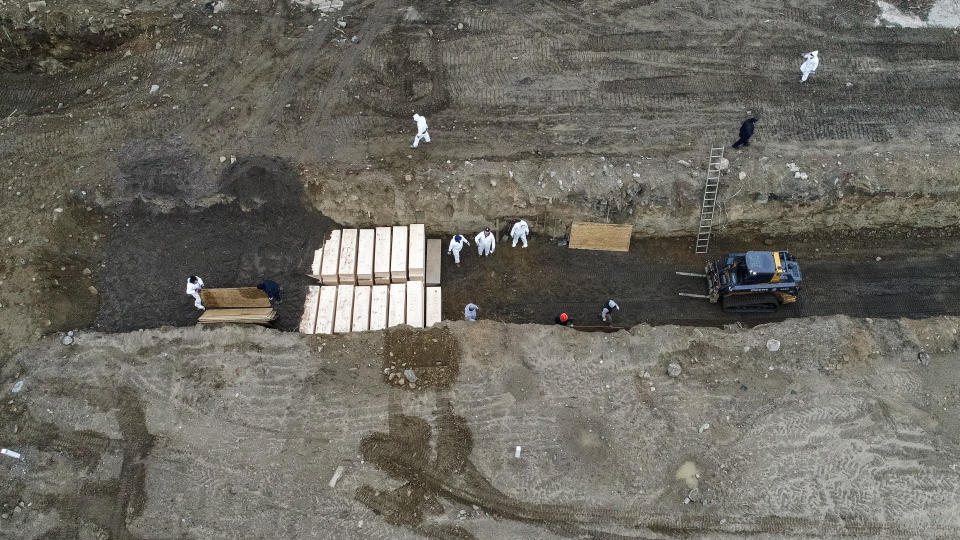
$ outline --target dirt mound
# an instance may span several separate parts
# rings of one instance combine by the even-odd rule
[[[108,331],[123,331],[167,325],[177,326],[194,324],[198,316],[192,299],[184,293],[187,275],[200,275],[209,287],[253,286],[266,278],[274,279],[283,289],[283,302],[275,306],[279,313],[276,326],[282,329],[294,329],[298,326],[307,285],[315,283],[307,276],[314,251],[320,247],[326,234],[337,225],[303,204],[303,191],[292,165],[274,158],[252,158],[239,161],[227,171],[223,184],[227,190],[248,202],[273,192],[262,204],[247,210],[244,204],[236,202],[195,210],[182,207],[165,214],[141,202],[136,202],[120,215],[106,251],[104,266],[97,272],[97,287],[100,292],[101,306],[96,318],[96,329]]]
[[[430,387],[447,388],[458,378],[461,353],[459,343],[447,327],[434,328],[424,331],[405,327],[391,329],[384,333],[384,348],[383,361],[384,379],[390,384],[400,384],[404,370],[413,370],[416,376],[413,388],[423,388]],[[401,386],[410,389],[411,385],[405,383]]]
[[[273,207],[304,206],[302,182],[296,169],[292,164],[280,158],[265,156],[256,156],[240,159],[230,166],[224,173],[220,183],[219,192],[233,197],[246,207],[263,205]]]

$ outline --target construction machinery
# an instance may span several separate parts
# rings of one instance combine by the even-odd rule
[[[797,301],[802,278],[799,263],[786,251],[747,251],[749,252],[728,254],[724,259],[708,263],[703,274],[676,272],[680,275],[706,278],[707,294],[678,293],[682,296],[708,299],[712,303],[720,303],[725,312],[766,312],[775,311],[780,305],[793,303]]]

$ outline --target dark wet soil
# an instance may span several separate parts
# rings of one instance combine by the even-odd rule
[[[759,324],[789,317],[842,314],[864,317],[918,317],[960,314],[960,293],[954,285],[955,267],[960,257],[960,245],[954,230],[883,230],[846,236],[831,230],[798,237],[770,238],[750,236],[717,235],[708,256],[695,255],[691,238],[634,240],[628,253],[575,250],[558,245],[559,240],[534,237],[527,249],[510,247],[510,242],[500,242],[493,256],[478,257],[476,251],[465,250],[460,269],[445,255],[442,268],[443,306],[445,319],[461,319],[464,306],[470,301],[480,305],[480,318],[506,322],[552,324],[560,312],[567,312],[577,326],[603,325],[599,314],[607,299],[614,299],[622,308],[614,313],[613,325],[627,327],[641,323],[715,326],[734,323]],[[702,279],[675,275],[675,271],[702,272],[706,260],[720,258],[724,253],[751,250],[788,249],[799,259],[804,278],[800,302],[770,314],[724,314],[719,306],[704,300],[680,297],[679,292],[703,294],[706,286]]]
[[[186,279],[192,274],[201,276],[208,287],[230,287],[253,286],[268,278],[278,282],[283,290],[282,303],[274,304],[279,314],[274,326],[290,331],[298,327],[307,286],[315,282],[307,276],[314,252],[337,224],[304,204],[302,185],[294,166],[276,158],[254,157],[240,160],[225,172],[218,189],[232,201],[200,209],[181,207],[169,213],[161,213],[147,203],[136,202],[117,216],[102,268],[97,273],[101,302],[95,325],[96,330],[117,332],[168,325],[179,326],[195,324],[200,312],[193,307],[193,299],[185,293]]]

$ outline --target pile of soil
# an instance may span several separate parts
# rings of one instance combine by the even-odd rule
[[[420,389],[429,387],[448,388],[458,377],[461,352],[459,343],[446,326],[421,331],[406,327],[387,330],[384,334],[384,349],[382,366],[385,381],[409,389]],[[417,378],[409,384],[401,383],[405,370],[413,370]]]
[[[314,252],[337,224],[305,205],[302,186],[295,168],[283,160],[267,157],[253,157],[238,161],[225,172],[220,184],[221,193],[235,200],[201,209],[179,208],[164,214],[144,202],[135,202],[116,217],[117,224],[106,251],[104,266],[97,273],[101,305],[94,325],[98,330],[119,332],[168,325],[193,325],[199,315],[185,289],[187,276],[200,275],[208,287],[254,286],[266,279],[273,279],[283,287],[282,302],[274,305],[279,314],[274,326],[291,331],[298,327],[307,286],[316,283],[307,276]]]

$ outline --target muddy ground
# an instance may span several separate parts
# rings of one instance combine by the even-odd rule
[[[444,256],[442,275],[444,317],[459,320],[468,301],[480,305],[480,317],[503,322],[551,324],[564,311],[579,325],[601,326],[600,311],[608,299],[614,299],[623,308],[614,314],[614,326],[630,327],[640,323],[720,326],[737,322],[750,325],[798,317],[844,314],[857,317],[912,318],[960,314],[960,294],[955,285],[957,262],[960,258],[960,246],[954,229],[920,230],[891,230],[842,234],[820,231],[801,236],[773,237],[716,233],[708,256],[694,254],[692,239],[635,239],[628,253],[569,250],[565,240],[531,236],[528,248],[512,247],[510,239],[501,239],[493,256],[479,257],[475,249],[467,248],[461,253],[461,266],[457,269],[451,256]],[[754,249],[782,249],[789,250],[800,263],[803,277],[799,302],[769,314],[727,314],[706,300],[678,297],[679,292],[706,294],[704,279],[675,275],[675,271],[702,272],[706,262],[730,253]]]
[[[882,11],[871,2],[746,1],[724,3],[590,0],[571,2],[235,0],[219,3],[46,0],[45,5],[0,1],[0,372],[3,384],[26,383],[0,407],[1,445],[24,451],[24,461],[3,460],[1,535],[20,538],[289,537],[816,536],[948,536],[956,529],[957,391],[948,368],[957,356],[956,319],[894,320],[956,314],[957,219],[960,214],[960,33],[925,22],[911,29],[877,24]],[[193,272],[217,286],[249,286],[269,276],[285,287],[278,328],[296,327],[311,254],[332,227],[424,222],[432,236],[505,226],[520,215],[532,223],[534,244],[524,252],[502,246],[493,259],[444,270],[445,316],[456,319],[467,301],[478,302],[486,319],[548,323],[561,309],[586,322],[609,295],[621,301],[617,325],[678,323],[721,328],[637,327],[632,334],[586,335],[544,325],[453,324],[448,332],[368,334],[320,340],[265,329],[187,329],[197,314],[182,289]],[[787,322],[743,330],[712,306],[673,295],[701,285],[672,272],[699,269],[703,261],[691,253],[709,150],[732,143],[741,120],[760,117],[751,147],[727,152],[712,253],[762,247],[791,249],[801,260],[807,282],[801,304],[775,317],[742,319],[748,327],[789,315]],[[631,223],[638,234],[630,254],[575,253],[549,242],[577,220]],[[387,374],[399,361],[426,371],[421,389],[391,387]],[[917,21],[944,17],[943,1],[891,3]],[[433,142],[411,150],[414,111],[428,116]],[[800,53],[816,48],[823,62],[809,82],[799,85]],[[323,486],[341,463],[348,471],[336,489]],[[680,380],[662,375],[671,359],[685,366]],[[784,342],[780,353],[768,355],[763,343],[774,334]],[[75,347],[57,345],[69,329],[80,330]],[[835,313],[872,319],[801,318]]]
[[[215,9],[169,0],[129,7],[113,0],[83,3],[52,0],[34,10],[14,1],[0,5],[5,41],[0,49],[0,159],[5,165],[0,268],[0,353],[5,357],[48,332],[96,325],[114,329],[188,322],[190,312],[176,292],[185,272],[212,275],[216,284],[250,285],[267,273],[282,277],[296,295],[307,241],[284,235],[319,218],[301,214],[284,227],[255,215],[257,204],[238,201],[249,212],[211,207],[235,201],[219,189],[223,179],[247,160],[274,160],[295,171],[306,205],[345,227],[424,221],[433,232],[471,230],[525,216],[539,234],[560,237],[574,219],[631,223],[642,238],[683,237],[695,229],[706,157],[711,146],[731,144],[741,120],[751,114],[761,118],[751,148],[726,152],[731,164],[724,177],[716,223],[739,234],[791,237],[826,228],[839,231],[953,227],[957,223],[960,149],[956,55],[960,39],[953,28],[896,28],[875,25],[880,9],[866,2],[803,4],[762,0],[727,5],[651,2],[498,3],[229,1]],[[812,48],[821,50],[822,67],[809,83],[798,84],[799,54]],[[190,227],[234,251],[221,257],[181,240]],[[414,110],[428,116],[434,141],[411,152]],[[130,244],[133,231],[158,254],[170,252],[175,261],[153,264]],[[929,16],[931,4],[897,3],[911,14]],[[127,307],[105,296],[122,280]],[[292,312],[282,314],[281,327],[291,327]]]
[[[354,538],[733,537],[946,537],[960,526],[958,419],[960,391],[953,373],[959,357],[958,318],[868,321],[836,317],[799,319],[748,329],[638,327],[629,333],[585,334],[561,327],[462,322],[420,333],[406,329],[319,339],[258,328],[170,329],[108,335],[82,331],[70,348],[51,338],[18,356],[1,371],[6,396],[0,414],[4,445],[23,453],[23,460],[2,459],[1,529],[7,537],[155,538],[300,537]],[[436,368],[447,374],[430,388],[403,389],[386,381],[380,368],[395,358],[427,376]],[[339,465],[346,470],[333,489],[327,485]],[[671,361],[683,367],[677,379],[665,373]],[[780,340],[778,352],[767,349],[769,339]],[[9,392],[17,380],[25,381],[19,394]]]

